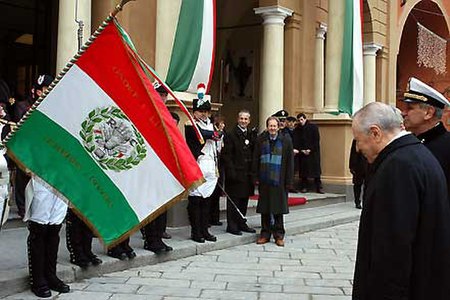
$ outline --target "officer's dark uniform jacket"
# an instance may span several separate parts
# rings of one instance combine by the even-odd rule
[[[450,201],[450,132],[447,131],[441,121],[436,126],[429,130],[417,136],[417,137],[433,154],[439,162],[443,170],[446,177],[449,199]]]

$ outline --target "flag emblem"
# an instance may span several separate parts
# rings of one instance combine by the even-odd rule
[[[85,149],[90,153],[91,157],[97,161],[101,168],[118,172],[131,169],[139,164],[146,156],[147,151],[143,137],[141,135],[125,114],[117,107],[113,106],[97,108],[91,111],[85,121],[82,122],[81,127],[80,136],[83,141]]]

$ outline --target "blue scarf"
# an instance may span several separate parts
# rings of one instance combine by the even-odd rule
[[[274,140],[266,139],[262,142],[261,148],[260,165],[260,181],[265,184],[272,186],[279,186],[281,179],[281,172],[282,150],[282,141],[278,137]]]

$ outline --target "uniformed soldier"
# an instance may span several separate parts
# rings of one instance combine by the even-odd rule
[[[29,232],[28,241],[28,254],[29,270],[31,289],[34,294],[39,297],[46,298],[51,297],[51,290],[63,293],[68,293],[71,288],[58,278],[56,273],[57,259],[60,238],[59,233],[61,226],[67,212],[67,204],[63,201],[45,185],[33,177],[29,182],[26,189],[26,195],[25,214],[24,221],[28,221],[28,228]]]
[[[449,101],[439,92],[416,78],[413,77],[409,79],[407,90],[404,94],[404,106],[402,110],[402,114],[404,119],[404,124],[407,130],[412,132],[434,155],[441,165],[446,176],[450,200],[450,132],[447,131],[441,120],[445,107],[450,105]]]
[[[193,126],[189,122],[185,126],[185,133],[186,141],[191,151],[198,163],[206,181],[205,183],[195,189],[190,191],[188,199],[188,214],[191,225],[191,239],[199,243],[204,243],[205,240],[214,242],[218,239],[208,232],[209,218],[209,198],[212,194],[217,184],[219,174],[218,171],[218,151],[216,141],[222,140],[222,132],[215,130],[210,118],[211,103],[203,98],[203,93],[199,90],[198,99],[193,99],[193,110],[196,123],[203,137],[205,143],[201,144],[197,137]]]

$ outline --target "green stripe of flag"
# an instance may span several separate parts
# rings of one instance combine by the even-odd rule
[[[108,244],[117,238],[117,232],[126,232],[136,226],[139,222],[134,212],[120,191],[108,177],[92,159],[80,143],[71,135],[40,111],[36,110],[16,133],[8,143],[8,150],[34,173],[60,192],[80,211],[89,212],[85,217],[91,220],[95,220],[95,227],[103,238],[105,243]],[[103,201],[92,202],[88,199],[103,199]],[[121,220],[115,223],[111,225],[111,220]],[[53,171],[48,169],[48,166],[53,166]]]
[[[353,19],[353,0],[345,0],[345,15],[344,26],[343,49],[342,53],[341,76],[340,81],[339,102],[338,104],[339,112],[347,113],[352,116],[353,88]]]
[[[201,43],[202,33],[204,0],[183,0],[181,8],[170,62],[166,82],[174,91],[184,91],[188,89],[190,83],[196,67]]]

